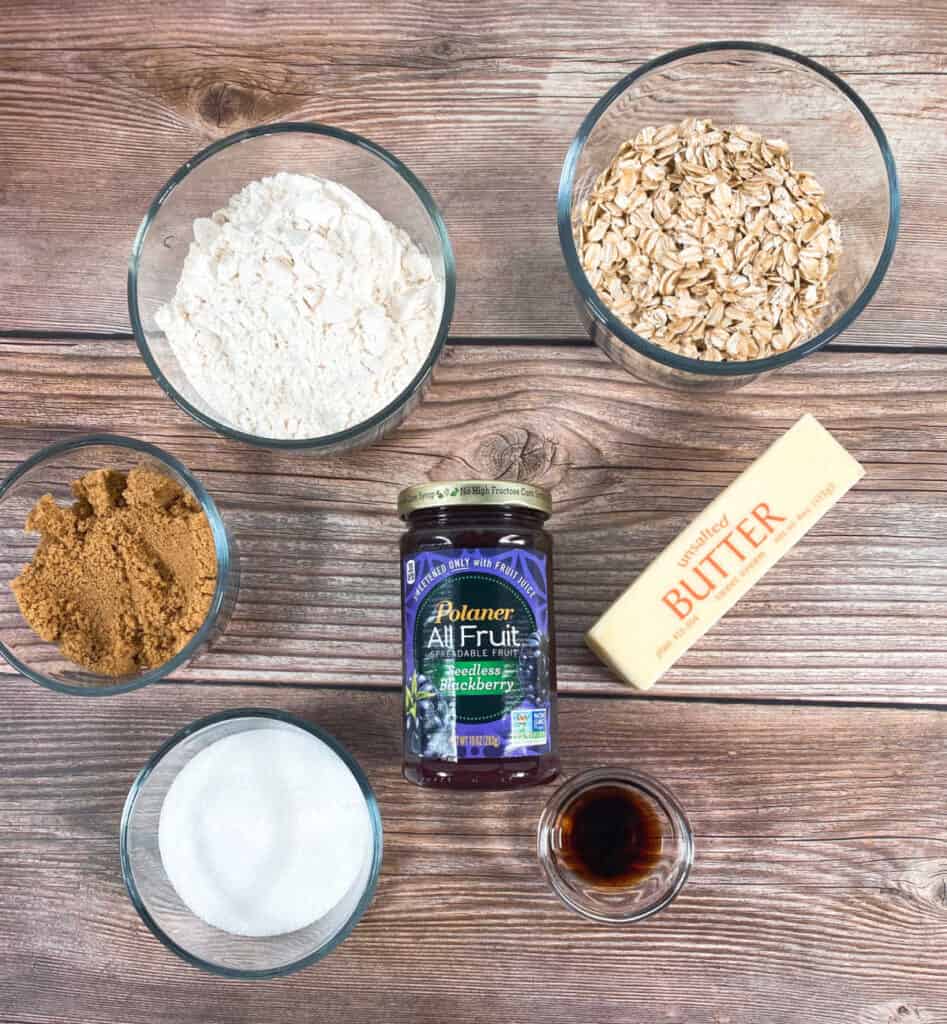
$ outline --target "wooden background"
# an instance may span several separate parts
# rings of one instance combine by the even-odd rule
[[[153,440],[178,456],[210,487],[243,547],[243,591],[230,629],[217,648],[170,682],[124,697],[84,700],[54,695],[3,669],[4,714],[0,719],[0,1021],[6,1024],[282,1021],[642,1024],[942,1024],[947,1021],[947,830],[943,794],[947,733],[947,4],[647,2],[353,2],[6,2],[0,25],[0,471],[65,435],[105,429]],[[895,150],[905,200],[896,260],[868,312],[830,349],[725,398],[695,399],[637,384],[582,339],[554,232],[554,188],[567,144],[588,107],[624,72],[673,47],[718,37],[774,41],[820,59],[851,82],[877,114]],[[210,141],[255,123],[312,118],[367,134],[407,161],[441,203],[458,257],[458,301],[452,340],[425,405],[385,443],[343,458],[277,455],[221,440],[183,416],[151,379],[129,334],[123,281],[131,240],[148,201],[179,164]],[[533,856],[535,818],[550,789],[492,796],[427,794],[399,780],[398,701],[399,622],[394,497],[403,483],[455,476],[520,477],[555,488],[564,770],[631,762],[670,783],[690,812],[697,836],[697,866],[679,901],[652,922],[620,932],[581,921],[548,895]],[[387,848],[378,897],[353,936],[324,962],[290,978],[258,985],[223,981],[188,968],[154,941],[129,905],[120,880],[116,827],[127,787],[146,758],[171,732],[204,713],[247,704],[289,709],[333,730],[365,764],[381,800]],[[813,411],[868,468],[859,487],[649,694],[636,698],[613,681],[581,645],[581,635],[609,600],[747,463],[804,411]]]

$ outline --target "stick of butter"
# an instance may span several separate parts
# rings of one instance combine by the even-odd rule
[[[706,633],[864,474],[864,469],[812,415],[805,415],[726,488],[647,568],[586,634],[587,645],[625,681],[642,690],[650,688],[694,642]]]

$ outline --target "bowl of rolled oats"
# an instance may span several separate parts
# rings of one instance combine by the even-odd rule
[[[720,42],[679,49],[642,66],[616,84],[587,115],[569,149],[560,178],[557,215],[561,246],[583,319],[593,340],[614,360],[640,379],[674,387],[728,389],[815,352],[848,327],[865,308],[885,275],[893,253],[899,220],[900,200],[894,160],[885,135],[870,109],[846,83],[816,62],[778,47],[748,42]]]

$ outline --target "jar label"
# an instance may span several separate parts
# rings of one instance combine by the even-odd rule
[[[514,548],[453,549],[448,552],[424,552],[403,558],[405,689],[405,734],[407,750],[418,757],[451,761],[482,758],[534,756],[547,752],[551,743],[547,562],[544,554]]]

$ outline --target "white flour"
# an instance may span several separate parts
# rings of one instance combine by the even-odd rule
[[[382,409],[408,385],[430,352],[442,310],[443,290],[429,259],[409,237],[342,184],[299,174],[280,173],[248,184],[220,211],[194,222],[194,235],[173,300],[154,314],[191,386],[220,420],[250,434],[280,439],[317,437],[351,427]]]

